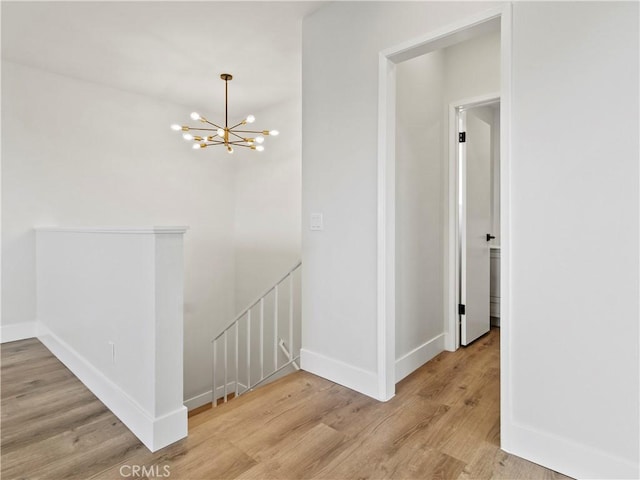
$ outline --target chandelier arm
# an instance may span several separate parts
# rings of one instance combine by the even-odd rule
[[[259,131],[241,130],[235,130],[236,132],[241,133],[252,133],[263,134],[264,131]]]
[[[215,127],[217,128],[215,129],[221,129],[223,128],[218,125],[209,121],[210,120],[205,120],[205,122]]]
[[[246,141],[244,137],[238,135],[234,132],[230,130],[229,129],[229,133],[235,136],[243,141]]]
[[[224,145],[225,143],[221,141],[217,141],[217,142],[208,143],[207,145],[209,146],[210,145]]]
[[[250,145],[246,145],[233,143],[234,146],[238,146],[247,148],[251,148],[251,146]]]
[[[217,128],[205,128],[187,127],[190,129],[188,130],[205,131],[217,131]]]
[[[237,127],[241,125],[244,125],[245,124],[245,120],[242,121],[231,127],[229,127],[229,130],[235,129]]]
[[[230,141],[227,143],[235,145],[247,144],[248,143],[243,140],[236,140],[234,141]]]

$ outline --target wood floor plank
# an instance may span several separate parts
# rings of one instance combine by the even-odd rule
[[[267,410],[261,419],[249,422],[241,422],[237,424],[235,429],[225,430],[226,437],[248,454],[259,461],[267,460],[271,454],[271,445],[276,444],[299,432],[306,432],[320,423],[324,416],[335,410],[348,405],[353,397],[353,392],[341,386],[336,385],[322,392],[310,396],[306,399],[296,404],[291,408],[276,414]]]
[[[163,449],[159,452],[153,453],[143,450],[121,462],[92,476],[90,480],[122,480],[124,474],[132,472],[132,468],[137,466],[153,472],[158,476],[164,476],[167,471],[170,479],[194,479],[235,478],[258,463],[226,439],[214,436],[203,438],[202,435],[197,438],[190,437]],[[154,478],[153,474],[148,478]]]
[[[403,456],[398,453],[405,448],[412,448],[416,441],[424,435],[425,431],[443,415],[449,410],[448,406],[436,404],[415,394],[400,405],[388,407],[389,412],[378,416],[364,428],[361,434],[357,436],[339,456],[315,476],[319,478],[358,478],[358,475],[364,475],[364,478],[386,478],[386,472],[394,471],[399,467],[398,463]]]
[[[310,478],[315,471],[320,469],[332,459],[338,452],[345,439],[344,435],[322,423],[318,423],[312,428],[302,433],[296,432],[267,448],[263,459],[255,466],[241,474],[238,478],[249,480],[274,479]]]
[[[39,416],[36,421],[6,422],[1,431],[1,447],[3,455],[42,441],[48,438],[56,436],[68,430],[74,430],[86,424],[91,423],[110,411],[99,401],[84,402],[84,403],[44,416]]]
[[[496,390],[497,386],[490,381],[485,376],[481,375],[474,387],[468,390],[451,406],[447,405],[448,410],[435,422],[431,426],[417,442],[425,448],[433,448],[465,462],[470,461],[479,443],[495,437],[496,433],[496,423],[499,417],[499,396]]]
[[[1,397],[3,399],[33,392],[45,388],[45,389],[64,381],[77,380],[73,374],[60,363],[51,361],[50,357],[34,361],[28,360],[29,366],[17,364],[10,367],[2,367],[0,371],[2,388]],[[9,382],[4,380],[9,378]]]
[[[29,469],[28,478],[45,480],[68,479],[86,480],[96,473],[102,471],[108,466],[121,461],[140,449],[144,447],[134,435],[127,430],[104,439],[88,448],[80,449],[72,455],[65,455],[35,470]]]
[[[487,442],[482,442],[478,447],[474,458],[459,475],[458,480],[476,480],[493,479],[516,480],[570,480],[570,478],[558,473],[540,466],[518,457],[508,454],[495,445]]]
[[[118,445],[122,443],[122,438],[126,438],[131,447],[139,442],[128,429],[107,410],[91,421],[71,430],[67,430],[59,434],[32,443],[25,447],[2,453],[2,477],[17,477],[27,464],[30,472],[49,471],[56,468],[59,464],[66,463],[73,459],[78,459],[90,452],[100,451],[109,442],[115,438],[120,438]],[[37,472],[32,474],[37,476]]]
[[[450,405],[456,402],[465,392],[469,387],[470,383],[486,368],[499,368],[499,352],[497,344],[499,340],[496,335],[487,335],[465,349],[465,355],[457,355],[453,352],[444,352],[431,362],[422,367],[425,371],[415,375],[421,379],[423,374],[429,377],[429,382],[425,384],[418,390],[419,394],[434,401]]]
[[[361,434],[365,428],[381,416],[386,415],[398,408],[397,402],[392,401],[381,403],[371,398],[352,391],[348,390],[352,394],[348,402],[338,408],[328,411],[322,420],[325,424],[338,431],[348,437],[355,437]]]
[[[26,360],[32,361],[42,357],[49,358],[51,354],[47,348],[38,340],[34,338],[17,341],[4,343],[0,344],[0,355],[2,359],[2,368],[18,364],[22,364]]]
[[[495,370],[488,370],[476,380],[478,384],[468,390],[465,395],[460,398],[459,402],[453,405],[448,413],[448,418],[443,418],[440,423],[444,428],[439,431],[440,437],[436,444],[438,449],[465,462],[471,461],[479,444],[487,440],[490,436],[494,434],[495,420],[499,415],[499,372]]]

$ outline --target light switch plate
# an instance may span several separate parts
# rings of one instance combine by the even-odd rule
[[[323,214],[321,213],[312,213],[310,217],[310,229],[315,231],[319,231],[323,230]]]

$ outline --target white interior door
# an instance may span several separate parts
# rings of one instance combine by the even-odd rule
[[[493,116],[490,107],[476,107],[460,112],[461,130],[465,132],[464,142],[460,144],[460,194],[460,276],[461,302],[465,312],[461,314],[461,345],[467,345],[490,330],[490,254],[488,234],[491,234],[491,142],[492,138],[491,125]]]

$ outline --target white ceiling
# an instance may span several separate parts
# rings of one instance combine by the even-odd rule
[[[2,58],[48,71],[151,96],[198,109],[204,113],[223,110],[224,84],[219,78],[220,73],[231,73],[235,77],[229,85],[230,111],[258,111],[299,93],[301,68],[301,21],[303,17],[320,7],[323,2],[92,2],[10,2],[2,1]]]

